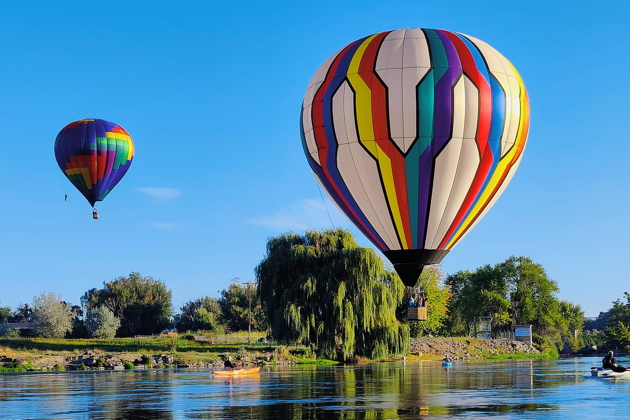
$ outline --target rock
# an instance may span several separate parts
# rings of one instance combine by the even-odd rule
[[[530,354],[539,352],[533,347],[521,342],[504,339],[489,340],[469,338],[419,338],[410,340],[410,353],[415,354],[420,353],[425,355],[429,355],[441,359],[447,355],[457,360],[483,358],[488,355],[522,353]]]

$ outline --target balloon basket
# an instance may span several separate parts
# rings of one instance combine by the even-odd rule
[[[427,320],[427,314],[428,314],[426,306],[423,306],[419,307],[416,306],[412,307],[408,307],[407,312],[407,319],[410,321],[423,321]]]

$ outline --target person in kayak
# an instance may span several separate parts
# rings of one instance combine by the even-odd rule
[[[228,356],[227,360],[224,362],[224,366],[225,370],[232,370],[236,368],[236,366],[232,363],[231,359],[232,360],[231,356]]]
[[[617,360],[614,357],[614,353],[613,351],[609,351],[607,355],[602,359],[603,368],[606,369],[610,369],[614,371],[615,372],[622,372],[626,371],[626,368],[618,364]]]

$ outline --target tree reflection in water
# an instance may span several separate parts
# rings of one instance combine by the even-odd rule
[[[414,419],[420,417],[473,417],[546,418],[550,413],[565,418],[627,418],[623,405],[614,403],[630,394],[630,381],[608,381],[590,377],[589,368],[595,361],[585,358],[570,360],[542,360],[492,361],[456,364],[449,368],[442,368],[439,362],[382,363],[373,365],[341,367],[293,366],[264,367],[259,376],[229,379],[212,378],[210,370],[165,370],[122,372],[71,372],[55,374],[0,375],[0,418],[5,419],[44,418],[75,419],[275,419]]]

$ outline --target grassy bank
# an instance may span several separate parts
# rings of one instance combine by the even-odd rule
[[[68,369],[87,369],[103,367],[113,369],[116,365],[128,368],[138,365],[146,367],[220,367],[228,354],[243,365],[258,364],[285,364],[289,363],[310,364],[336,364],[332,361],[317,359],[310,347],[300,346],[285,346],[265,344],[247,344],[247,335],[242,342],[213,344],[210,340],[201,342],[175,336],[165,337],[100,339],[54,339],[32,338],[0,339],[0,372],[13,372],[39,370],[44,369],[49,370],[58,365]]]
[[[188,340],[177,337],[158,337],[154,338],[126,338],[104,339],[55,339],[33,338],[0,339],[0,347],[18,350],[41,352],[75,352],[88,350],[106,352],[198,352],[231,353],[244,349],[248,351],[265,352],[272,352],[277,346],[241,343],[229,344],[215,344]]]
[[[213,343],[201,337],[189,335],[161,337],[93,339],[0,338],[0,368],[5,372],[12,372],[16,369],[28,370],[49,369],[58,366],[69,369],[102,367],[104,360],[107,368],[135,365],[154,367],[220,367],[228,354],[243,364],[310,364],[329,365],[338,363],[334,361],[318,359],[310,346],[285,346],[263,343],[248,344],[248,336],[240,334],[228,337],[230,342]],[[504,340],[485,340],[465,338],[424,338],[411,340],[411,353],[405,356],[407,360],[440,360],[446,355],[456,360],[481,359],[505,359],[552,358],[551,354],[541,353],[529,346]],[[378,361],[357,357],[355,363],[373,363]],[[404,360],[402,355],[389,357],[381,361]],[[93,365],[99,360],[102,365]]]

